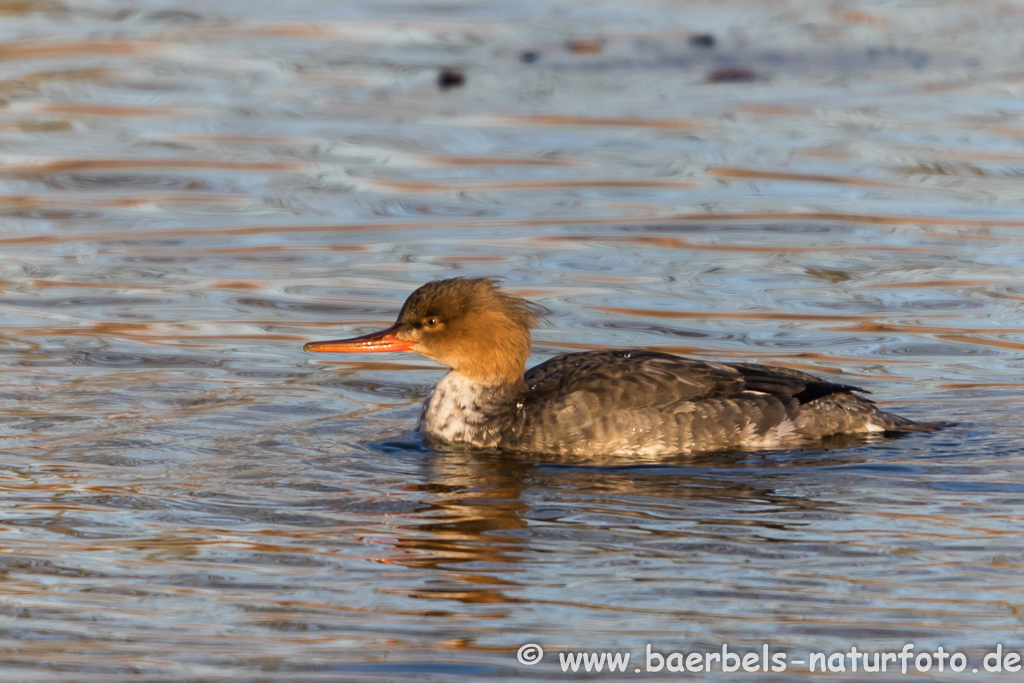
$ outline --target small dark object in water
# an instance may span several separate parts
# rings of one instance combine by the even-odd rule
[[[455,69],[446,67],[439,72],[438,79],[438,86],[443,90],[464,86],[466,79],[465,75],[462,71]]]
[[[690,37],[688,41],[690,45],[703,48],[713,48],[716,44],[716,39],[712,34],[706,33],[701,34],[696,34]]]
[[[746,83],[758,81],[766,79],[750,69],[743,67],[725,67],[712,71],[709,75],[707,81],[710,83]]]
[[[540,56],[538,52],[530,50],[520,53],[519,58],[520,61],[527,64],[536,62]]]

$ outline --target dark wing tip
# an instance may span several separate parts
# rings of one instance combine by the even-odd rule
[[[870,393],[870,392],[855,386],[835,383],[822,380],[823,381],[811,381],[806,383],[802,391],[792,395],[802,404],[810,402],[820,398],[839,393],[850,393],[854,392],[863,393]]]

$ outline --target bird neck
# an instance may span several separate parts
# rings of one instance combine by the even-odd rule
[[[510,388],[521,389],[525,384],[524,379],[525,369],[531,346],[531,339],[529,330],[516,325],[502,315],[485,315],[475,319],[473,337],[476,342],[471,352],[465,354],[453,368],[456,373],[470,380],[483,385],[498,386],[504,385]]]

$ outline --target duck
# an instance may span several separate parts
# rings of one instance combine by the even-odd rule
[[[547,309],[503,289],[495,277],[457,277],[428,282],[409,294],[391,328],[353,338],[305,343],[304,351],[322,353],[413,352],[450,368],[425,399],[417,429],[432,440],[456,446],[561,456],[670,456],[722,450],[795,448],[841,435],[927,432],[936,427],[886,412],[864,396],[865,390],[786,367],[744,362],[712,362],[644,349],[593,350],[559,355],[527,370],[532,331]]]

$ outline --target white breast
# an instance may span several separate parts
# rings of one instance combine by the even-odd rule
[[[488,403],[486,396],[492,387],[451,371],[440,380],[427,400],[421,415],[419,428],[428,434],[452,442],[463,442],[479,447],[494,447],[498,441],[498,434],[487,411]]]

